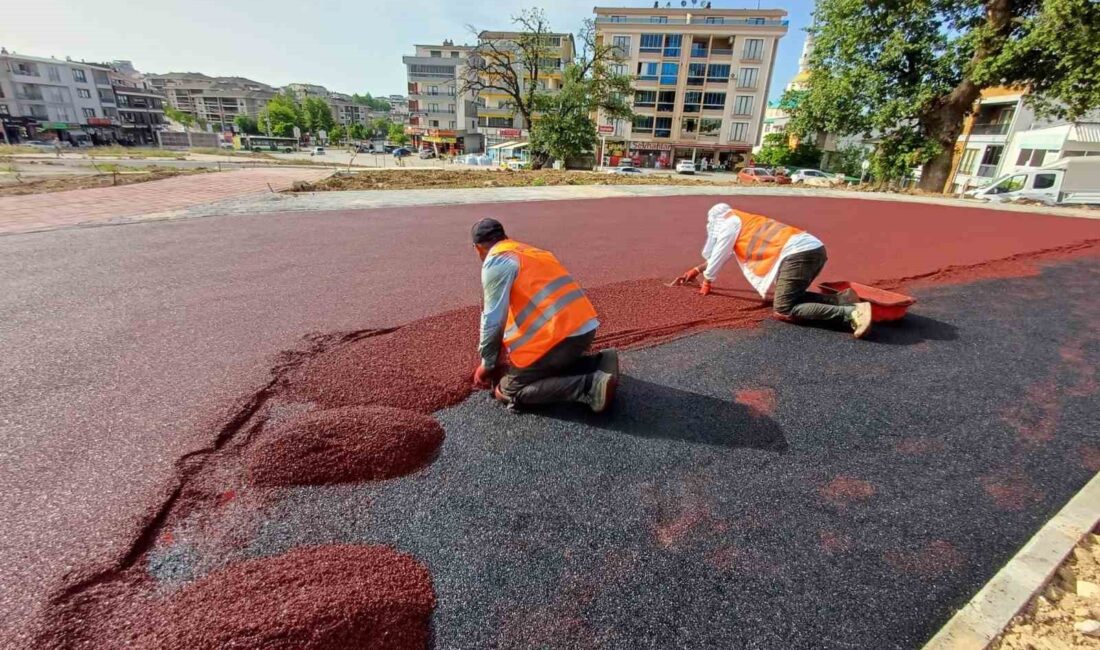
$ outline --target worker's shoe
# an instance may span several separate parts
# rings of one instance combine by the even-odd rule
[[[836,296],[840,305],[855,305],[861,302],[861,299],[853,289],[847,288],[837,293]]]
[[[501,390],[499,383],[493,387],[493,395],[495,399],[502,402],[512,408],[513,404],[511,399],[504,394]]]
[[[586,396],[585,401],[594,413],[601,413],[605,411],[613,401],[618,381],[618,377],[598,369],[592,376],[591,386]]]
[[[872,311],[870,302],[862,302],[854,305],[850,320],[854,335],[857,339],[861,338],[870,330],[872,322]]]
[[[598,370],[611,375],[617,379],[619,375],[619,360],[617,351],[613,348],[603,350],[599,354],[599,359]]]

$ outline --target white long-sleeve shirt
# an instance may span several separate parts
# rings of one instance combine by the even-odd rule
[[[725,216],[731,209],[727,204],[717,204],[708,212],[707,239],[702,251],[702,256],[707,262],[707,267],[703,274],[706,280],[713,282],[724,265],[734,253],[734,246],[742,226],[741,219],[735,215]],[[778,261],[771,268],[766,276],[762,278],[756,275],[743,263],[739,261],[744,276],[763,298],[773,283],[783,260],[790,255],[822,247],[824,243],[806,231],[791,237],[783,247]]]

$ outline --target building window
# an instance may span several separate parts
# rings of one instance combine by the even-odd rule
[[[695,117],[683,117],[681,125],[681,134],[693,133],[698,133],[699,120]]]
[[[627,17],[623,15],[613,15],[609,18],[611,23],[624,23],[627,21]]]
[[[80,69],[72,69],[74,81],[82,83],[86,83],[87,81],[86,75],[84,70]]]
[[[653,116],[637,115],[634,117],[632,129],[634,133],[645,134],[652,134],[653,131],[655,118]]]
[[[724,24],[724,17],[719,17],[709,16],[705,18],[705,24]]]
[[[34,63],[20,62],[15,62],[13,65],[13,73],[26,76],[40,76]]]
[[[659,83],[665,85],[674,85],[677,83],[679,64],[666,62],[661,64],[661,74]]]
[[[672,117],[660,117],[655,119],[654,137],[661,138],[671,138]]]
[[[690,86],[702,86],[705,82],[707,64],[699,63],[689,63],[687,83]]]
[[[53,82],[60,83],[61,79],[59,70],[56,66],[48,65],[46,67],[48,79]]]
[[[657,112],[673,112],[675,109],[676,95],[676,91],[661,91],[658,97]]]
[[[754,17],[746,19],[746,24],[755,25],[762,25],[766,24],[766,19],[759,17]]]
[[[723,110],[726,98],[726,93],[722,92],[707,92],[703,94],[703,110]]]
[[[698,91],[689,91],[685,93],[683,112],[688,113],[698,113],[700,110],[703,93]]]
[[[727,64],[711,64],[707,66],[707,81],[729,81],[731,66]]]
[[[448,113],[452,113],[456,112],[456,105],[454,104],[449,104],[448,107]]]
[[[513,119],[509,117],[492,117],[480,116],[478,119],[478,124],[483,127],[494,128],[511,128],[513,125]]]
[[[77,93],[79,98],[90,99],[91,95],[90,90],[82,88],[78,88]]]
[[[974,164],[978,151],[976,148],[967,148],[960,163],[958,172],[969,175],[973,173],[974,169]]]
[[[753,100],[753,96],[737,96],[734,105],[733,114],[738,115],[751,115],[752,111]]]
[[[996,145],[985,148],[977,174],[982,177],[993,177],[1000,162],[1003,153],[1004,147],[1000,145]]]
[[[7,104],[0,104],[0,115],[9,115],[10,113],[9,108]]]
[[[734,122],[731,124],[730,137],[730,141],[739,142],[747,141],[748,126],[748,122]]]
[[[721,119],[711,118],[701,118],[699,131],[701,135],[708,136],[716,136],[720,133],[722,123]]]
[[[759,68],[740,68],[740,71],[738,81],[738,87],[743,88],[756,88],[759,71]]]
[[[1015,164],[1019,166],[1042,167],[1047,151],[1043,149],[1022,149]]]
[[[453,120],[449,122],[449,128],[453,130],[456,129],[456,121]]]
[[[433,50],[431,51],[430,52],[430,58],[441,58],[442,56],[442,51]]]
[[[439,104],[435,103],[431,103],[429,104],[428,105],[428,112],[440,112],[439,109]]]
[[[617,56],[622,58],[629,57],[631,52],[631,40],[630,36],[620,35],[615,35],[613,38],[613,48]]]
[[[653,62],[653,63],[641,62],[638,65],[638,79],[644,81],[652,81],[657,80],[658,63]]]
[[[644,108],[651,108],[655,106],[657,97],[657,91],[635,91],[634,106]]]
[[[438,128],[439,126],[439,120],[430,120],[429,125],[431,127]]]
[[[746,39],[742,58],[748,60],[762,60],[763,44],[763,39]]]
[[[457,51],[451,51],[450,54],[450,58],[456,58],[456,59],[460,57],[460,53]]]
[[[663,53],[663,56],[668,57],[679,57],[681,52],[682,36],[680,35],[666,35]]]
[[[644,53],[648,52],[651,53],[660,52],[662,48],[663,38],[661,34],[641,34],[640,43],[640,51]]]
[[[609,67],[610,74],[615,75],[626,75],[626,66],[623,64],[611,64]]]
[[[668,20],[667,16],[651,16],[649,22],[657,24],[667,24]]]

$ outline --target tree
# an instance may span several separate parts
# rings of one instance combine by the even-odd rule
[[[362,123],[354,123],[348,127],[348,135],[353,140],[359,141],[367,139],[367,129]]]
[[[574,60],[560,60],[553,42],[556,37],[544,13],[538,9],[527,9],[512,18],[519,34],[515,37],[497,38],[470,27],[480,40],[467,57],[467,74],[460,83],[459,94],[492,91],[506,95],[514,114],[520,115],[523,128],[530,129],[535,143],[532,147],[536,156],[532,166],[539,168],[549,156],[559,157],[546,148],[553,146],[558,152],[590,150],[595,141],[595,129],[588,129],[589,114],[601,109],[608,118],[629,118],[632,114],[625,98],[632,94],[629,77],[614,72],[613,65],[623,63],[622,54],[610,44],[597,38],[594,20],[585,20],[579,35],[580,46]],[[562,87],[556,94],[541,87],[540,82],[560,72],[562,76]],[[536,136],[534,124],[543,119],[548,120]],[[575,138],[565,130],[579,128]]]
[[[386,137],[391,128],[391,122],[389,119],[380,117],[372,120],[369,127],[372,133],[370,137]]]
[[[252,135],[256,135],[259,134],[258,124],[256,120],[246,115],[239,115],[233,120],[239,132]]]
[[[606,78],[590,76],[586,77],[582,65],[568,64],[563,72],[563,86],[558,93],[538,93],[534,106],[537,111],[530,133],[530,145],[533,151],[564,162],[569,159],[594,149],[597,141],[597,129],[592,117],[595,109],[600,108],[609,119],[626,119],[632,116],[631,110],[623,98],[629,89],[629,79],[625,80],[626,87],[615,93],[607,92],[600,102],[601,93],[606,93],[598,87],[608,82]]]
[[[307,97],[302,104],[302,110],[305,116],[305,124],[309,131],[315,134],[322,130],[329,131],[333,129],[335,124],[330,107],[324,100],[318,97]]]
[[[165,104],[164,109],[165,116],[169,119],[180,124],[187,129],[193,126],[195,122],[194,118],[191,114],[185,113],[169,105]]]
[[[810,142],[799,142],[793,149],[789,145],[789,135],[785,132],[773,132],[764,136],[761,149],[753,157],[755,164],[770,167],[780,166],[787,167],[817,167],[820,163],[822,156],[822,150]]]
[[[882,139],[872,162],[875,172],[896,177],[907,174],[909,165],[922,167],[920,188],[927,191],[942,191],[950,171],[954,149],[964,121],[983,89],[998,86],[1027,88],[1029,101],[1040,113],[1071,120],[1100,105],[1100,84],[1096,83],[1095,63],[1100,57],[1100,3],[1083,0],[905,0],[887,3],[858,0],[818,0],[810,33],[813,38],[808,89],[792,115],[791,126],[799,133],[825,132],[842,135],[861,134]]]
[[[329,142],[336,143],[342,142],[346,136],[345,128],[341,125],[337,124],[327,131],[328,139]]]
[[[305,115],[293,95],[280,93],[274,96],[261,112],[257,121],[261,131],[266,133],[269,128],[271,135],[279,137],[294,137],[294,126],[304,130],[306,126]]]
[[[392,107],[389,102],[384,99],[372,97],[369,92],[365,95],[353,94],[352,99],[353,103],[366,106],[373,111],[390,113]]]
[[[397,145],[405,145],[408,141],[408,137],[405,132],[403,125],[395,123],[391,123],[388,128],[387,139],[391,142]]]

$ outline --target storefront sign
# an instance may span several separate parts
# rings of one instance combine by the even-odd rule
[[[80,129],[80,124],[72,124],[64,122],[50,122],[48,121],[39,123],[39,128],[43,130],[57,130]]]
[[[422,128],[409,126],[405,128],[405,133],[408,135],[423,135],[424,131]]]
[[[457,136],[457,132],[453,130],[431,129],[427,132],[430,137],[448,138],[453,138]]]
[[[631,142],[631,148],[635,150],[648,151],[672,151],[672,143],[641,142]]]
[[[111,126],[112,123],[110,118],[98,117],[87,117],[87,124],[90,126]]]
[[[522,129],[508,128],[501,128],[498,132],[500,137],[505,138],[517,138],[522,136]]]
[[[427,142],[445,144],[453,144],[457,143],[457,138],[455,137],[433,136],[431,135],[423,137],[423,141]]]
[[[613,125],[599,125],[598,128],[599,133],[603,134],[606,133],[613,133],[615,129]]]

